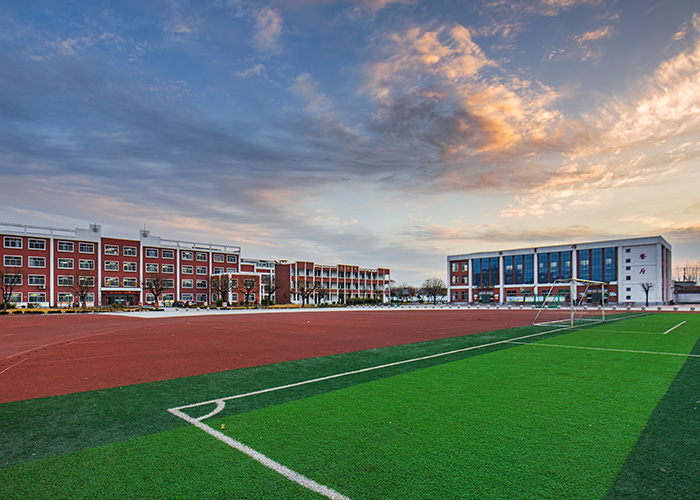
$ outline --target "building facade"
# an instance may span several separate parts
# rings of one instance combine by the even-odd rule
[[[571,301],[569,285],[557,281],[575,279],[605,282],[606,302],[622,304],[645,304],[648,296],[649,304],[663,304],[672,300],[671,247],[664,238],[657,236],[593,242],[454,255],[447,257],[448,293],[449,300],[454,303],[499,302],[532,303],[551,293]],[[577,300],[591,300],[595,293],[600,292],[593,286],[589,287],[584,298],[579,295],[586,290],[586,285],[577,285]]]
[[[295,303],[319,304],[348,303],[355,299],[377,299],[383,302],[390,302],[390,270],[386,268],[369,269],[351,265],[328,265],[305,261],[297,261],[290,263],[281,263],[276,266],[277,293],[278,303],[290,302]]]
[[[12,291],[11,301],[21,305],[52,306],[65,307],[76,303],[83,294],[87,306],[116,304],[133,305],[153,303],[155,298],[147,286],[148,280],[157,280],[163,284],[162,294],[159,298],[162,304],[169,305],[179,302],[206,305],[221,299],[231,303],[261,303],[266,299],[277,298],[276,303],[295,302],[291,279],[276,285],[277,268],[288,276],[290,265],[285,262],[241,258],[241,248],[236,246],[165,239],[151,234],[149,230],[140,230],[138,239],[123,239],[103,236],[100,224],[92,224],[86,229],[66,229],[5,223],[0,223],[0,272],[5,280],[18,281]],[[375,280],[350,278],[332,281],[337,294],[338,284],[365,286],[378,283],[376,277],[380,270],[363,270],[362,274],[375,275]],[[335,268],[337,276],[339,266],[322,266],[324,270]],[[340,266],[353,268],[359,273],[357,266]],[[387,276],[390,270],[381,269]]]

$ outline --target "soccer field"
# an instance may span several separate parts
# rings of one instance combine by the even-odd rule
[[[503,499],[700,498],[700,316],[674,313],[611,318],[605,323],[582,329],[526,327],[159,382],[0,405],[0,420],[3,424],[0,498],[198,498]]]

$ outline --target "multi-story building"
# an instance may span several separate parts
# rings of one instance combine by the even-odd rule
[[[278,303],[286,302],[319,304],[326,303],[347,303],[349,299],[374,298],[387,303],[390,299],[390,270],[386,268],[369,269],[350,265],[328,265],[305,261],[297,261],[290,263],[280,263],[276,265],[277,295]]]
[[[451,302],[531,302],[546,294],[558,294],[569,301],[570,287],[558,280],[580,279],[605,283],[606,300],[611,303],[628,304],[646,303],[647,293],[650,304],[666,303],[672,300],[671,247],[662,236],[603,241],[474,253],[448,256],[448,297]],[[595,286],[588,286],[586,301],[596,292]],[[577,285],[577,296],[587,288],[585,284]],[[574,300],[583,299],[578,296]]]
[[[66,306],[79,302],[79,294],[83,294],[87,305],[125,304],[130,305],[154,303],[154,296],[146,285],[149,280],[157,280],[164,285],[160,299],[166,306],[178,301],[200,304],[212,303],[220,298],[232,303],[259,303],[274,294],[277,303],[295,302],[294,294],[291,290],[292,280],[281,281],[276,279],[277,268],[281,267],[283,274],[289,275],[289,264],[266,260],[241,259],[241,247],[227,245],[171,240],[152,235],[149,230],[140,230],[138,239],[124,239],[102,236],[101,225],[93,224],[87,229],[66,229],[5,223],[0,223],[0,273],[5,281],[20,278],[13,290],[11,301],[21,304],[31,303],[42,306]],[[370,291],[385,292],[388,300],[388,269],[360,269],[356,266],[322,266],[330,274],[333,268],[332,288],[337,301],[339,286],[343,297],[369,296]],[[226,287],[222,287],[222,276],[226,276]]]

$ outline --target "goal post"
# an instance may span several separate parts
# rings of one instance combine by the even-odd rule
[[[606,282],[571,278],[573,279],[558,279],[542,294],[543,298],[532,325],[568,324],[571,328],[578,322],[588,321],[589,322],[605,322]],[[588,303],[599,304],[599,314],[590,314],[587,309]],[[562,297],[564,298],[564,306],[568,303],[568,307],[561,307]],[[557,314],[549,312],[553,309],[557,309]],[[557,292],[553,293],[556,288]]]

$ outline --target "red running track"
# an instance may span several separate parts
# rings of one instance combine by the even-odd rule
[[[293,360],[445,338],[532,324],[533,311],[443,310],[384,310],[380,311],[332,311],[214,315],[151,319],[94,314],[85,315],[0,316],[0,403],[190,376]]]

